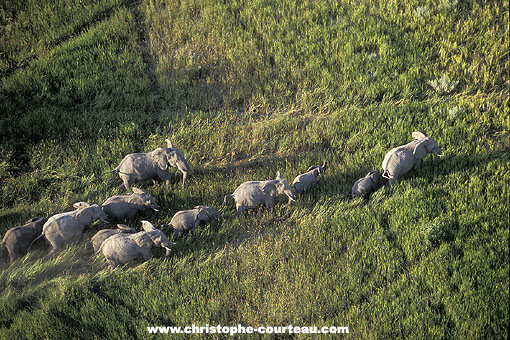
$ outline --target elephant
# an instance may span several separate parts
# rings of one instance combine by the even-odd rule
[[[93,246],[94,252],[98,251],[103,242],[111,236],[121,233],[136,233],[136,230],[123,224],[118,224],[118,229],[104,229],[99,231],[92,237],[91,242]]]
[[[354,184],[352,188],[352,198],[360,197],[365,198],[369,198],[372,193],[376,191],[379,187],[380,182],[381,178],[379,171],[370,171],[366,176],[357,180]]]
[[[300,194],[306,191],[316,184],[320,178],[323,174],[326,167],[326,159],[322,166],[316,165],[317,166],[312,166],[308,168],[306,173],[297,176],[294,180],[292,184],[296,192],[296,193]]]
[[[151,152],[147,153],[134,153],[126,155],[117,167],[112,172],[118,172],[123,182],[119,187],[121,190],[124,186],[127,190],[132,184],[151,179],[158,179],[165,182],[167,185],[171,185],[171,176],[169,170],[169,166],[176,167],[182,172],[183,176],[182,186],[183,186],[188,176],[190,169],[188,164],[180,150],[174,147],[170,140],[166,138],[167,148],[158,148]]]
[[[34,217],[26,222],[24,226],[17,226],[12,228],[7,231],[3,238],[3,245],[7,248],[9,255],[10,263],[14,262],[18,258],[27,254],[29,247],[33,241],[41,235],[44,223],[49,219],[42,217]]]
[[[170,222],[170,224],[174,230],[173,241],[175,241],[178,236],[180,232],[186,232],[197,227],[201,222],[205,222],[217,216],[217,211],[213,207],[204,205],[198,205],[191,210],[187,210],[179,211],[174,215]]]
[[[74,242],[80,239],[84,229],[99,219],[102,222],[107,223],[107,216],[102,207],[96,204],[91,204],[84,202],[80,202],[73,205],[76,210],[55,215],[49,218],[43,226],[42,233],[36,240],[39,238],[44,237],[51,247],[51,252],[46,256],[50,256],[61,249],[65,244],[67,242]]]
[[[420,132],[413,132],[412,136],[414,140],[407,144],[392,149],[386,154],[382,163],[383,172],[382,177],[387,178],[390,185],[394,183],[403,175],[412,169],[420,169],[422,161],[428,153],[432,153],[435,155],[434,164],[437,162],[438,158],[442,156],[441,151],[436,141],[432,137],[428,137]]]
[[[165,256],[169,256],[172,247],[175,243],[169,241],[163,232],[155,227],[148,221],[141,221],[144,230],[133,234],[119,233],[108,238],[103,242],[96,254],[103,253],[112,270],[120,264],[125,264],[137,258],[141,258],[146,262],[152,258],[152,245],[160,246],[166,250]]]
[[[108,198],[102,205],[104,212],[108,215],[109,219],[117,221],[124,220],[133,220],[139,211],[144,211],[147,207],[157,212],[159,211],[159,207],[152,195],[138,188],[132,187],[133,193],[128,195],[118,195]]]
[[[224,204],[229,197],[234,199],[236,206],[236,215],[238,216],[247,209],[254,209],[263,204],[270,209],[274,208],[277,194],[285,194],[289,199],[288,204],[295,200],[295,195],[292,188],[285,179],[281,177],[280,171],[278,171],[277,176],[275,180],[257,181],[251,181],[243,183],[235,189],[233,193],[224,197]]]

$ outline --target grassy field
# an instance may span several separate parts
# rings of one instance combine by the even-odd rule
[[[127,153],[152,151],[169,137],[189,161],[193,172],[184,188],[179,185],[180,173],[173,169],[175,185],[144,185],[162,208],[158,215],[146,213],[133,224],[139,230],[142,217],[159,226],[168,223],[175,212],[201,204],[213,205],[219,212],[218,220],[199,228],[180,239],[168,259],[157,248],[151,261],[121,266],[112,271],[103,268],[104,257],[93,259],[89,238],[99,229],[93,225],[79,244],[72,244],[48,261],[40,260],[48,250],[41,246],[9,267],[6,248],[0,246],[0,339],[168,339],[170,335],[148,335],[147,326],[229,325],[260,326],[348,326],[344,339],[504,339],[509,333],[509,210],[510,206],[509,1],[408,0],[404,1],[252,1],[158,0],[54,1],[18,0],[0,3],[0,234],[34,216],[48,216],[70,210],[76,201],[101,203],[116,192],[121,179],[109,172]],[[398,184],[378,190],[367,203],[347,196],[354,182],[371,170],[379,170],[387,150],[410,141],[414,130],[434,137],[445,155],[435,167],[428,157],[421,169],[407,174]],[[258,209],[237,218],[232,203],[223,204],[223,198],[244,181],[273,179],[278,171],[289,181],[312,165],[320,164],[327,158],[328,167],[318,186],[287,207],[283,198],[273,211]],[[444,76],[443,89],[430,84]],[[285,337],[299,340],[308,336],[295,334]],[[170,237],[172,228],[161,228]]]

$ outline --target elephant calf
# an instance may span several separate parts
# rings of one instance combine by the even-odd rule
[[[104,229],[99,231],[92,237],[91,242],[93,246],[94,252],[97,252],[101,246],[103,242],[111,236],[121,233],[136,233],[135,229],[122,224],[118,224],[118,229]]]
[[[352,188],[352,197],[354,198],[356,197],[369,198],[371,194],[379,188],[380,182],[381,177],[379,171],[370,171],[366,176],[357,180],[354,184]]]
[[[295,178],[292,185],[297,193],[300,194],[306,191],[316,184],[324,172],[326,166],[326,162],[325,160],[322,166],[315,165],[317,166],[312,166],[308,168],[306,173],[300,175]]]
[[[407,144],[392,149],[386,154],[382,163],[383,172],[382,177],[387,178],[390,185],[394,183],[403,175],[412,169],[420,169],[422,161],[429,153],[433,153],[435,155],[434,164],[441,155],[441,150],[436,142],[432,137],[428,137],[420,132],[413,132],[412,136],[414,140]]]
[[[275,207],[277,194],[285,194],[289,199],[288,203],[295,200],[295,195],[291,187],[286,180],[282,178],[280,172],[278,171],[277,176],[275,180],[257,181],[251,181],[243,183],[234,190],[233,194],[224,196],[224,203],[226,203],[227,197],[234,198],[236,205],[236,215],[238,216],[247,209],[254,209],[261,205],[265,205],[269,210]]]
[[[119,195],[108,198],[102,205],[104,211],[111,220],[119,221],[124,220],[133,220],[138,212],[143,211],[147,208],[152,208],[155,212],[159,211],[159,207],[152,195],[140,189],[133,187],[133,193],[128,195]]]
[[[158,148],[151,152],[147,153],[138,153],[128,154],[112,172],[118,172],[123,182],[119,187],[121,190],[123,186],[127,189],[132,185],[136,183],[151,179],[158,179],[165,182],[167,185],[171,184],[171,176],[169,170],[169,166],[178,168],[183,173],[183,186],[188,176],[189,170],[189,166],[180,150],[174,147],[171,141],[166,138],[167,148]]]
[[[179,211],[174,215],[170,223],[174,230],[173,241],[175,241],[178,236],[180,232],[188,231],[197,227],[201,222],[205,222],[217,216],[217,211],[212,207],[204,205],[200,205],[195,207],[191,210],[187,210]]]
[[[162,231],[156,228],[149,221],[141,221],[144,231],[133,234],[120,233],[107,238],[102,244],[96,254],[102,252],[107,261],[110,264],[110,268],[113,269],[120,264],[125,264],[137,258],[141,258],[145,261],[152,259],[152,246],[154,245],[163,247],[166,251],[164,256],[170,256],[171,248],[174,243],[171,243]]]
[[[10,263],[21,257],[27,254],[30,244],[41,235],[43,226],[47,219],[43,217],[34,217],[26,222],[24,226],[17,226],[12,228],[7,231],[3,238],[3,243],[9,252]]]
[[[99,205],[95,204],[91,204],[84,202],[80,202],[73,205],[76,210],[55,215],[49,218],[43,226],[42,234],[37,238],[44,237],[51,247],[51,252],[47,255],[49,256],[58,251],[68,242],[75,242],[80,239],[84,229],[96,221],[99,220],[106,223],[107,221],[107,216]]]

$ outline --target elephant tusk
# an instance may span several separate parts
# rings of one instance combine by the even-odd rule
[[[443,157],[445,155],[440,154],[436,155],[439,157]]]
[[[159,209],[153,208],[152,208],[155,212],[159,212]]]

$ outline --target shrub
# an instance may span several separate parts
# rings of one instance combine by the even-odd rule
[[[445,74],[444,73],[442,77],[441,78],[429,81],[428,84],[434,88],[437,92],[444,93],[448,93],[452,92],[458,83],[458,81],[454,81],[450,80],[449,76]]]

